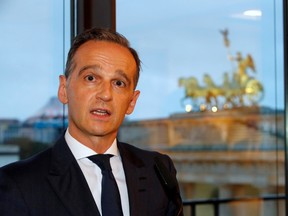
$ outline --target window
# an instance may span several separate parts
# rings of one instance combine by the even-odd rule
[[[176,165],[183,200],[249,198],[272,196],[279,196],[285,192],[284,171],[284,119],[283,24],[282,1],[278,0],[229,1],[223,0],[215,2],[210,0],[200,1],[128,1],[118,0],[117,5],[117,30],[128,38],[139,53],[143,64],[138,88],[141,92],[135,112],[127,118],[121,129],[120,136],[121,140],[146,148],[153,149],[169,154]],[[265,215],[275,215],[279,212],[284,212],[284,201],[253,201],[230,203],[220,205],[220,215]],[[213,216],[213,205],[202,205],[196,208],[197,215]],[[189,215],[190,209],[186,208],[185,213]]]
[[[3,0],[0,4],[1,40],[0,47],[1,64],[0,67],[1,75],[0,84],[1,88],[0,95],[2,99],[0,110],[0,151],[1,157],[0,166],[18,159],[27,157],[39,150],[47,147],[58,135],[62,128],[63,107],[56,98],[57,94],[58,76],[63,73],[66,52],[69,47],[70,40],[69,25],[69,1],[47,0],[41,1],[41,5],[37,0],[29,0],[25,1],[19,0]],[[20,151],[20,158],[18,154]]]

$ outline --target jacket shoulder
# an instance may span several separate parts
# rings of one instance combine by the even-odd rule
[[[145,158],[148,157],[148,158],[161,157],[168,157],[168,156],[159,152],[145,149],[142,149],[127,143],[123,142],[118,142],[118,147],[121,149],[125,149],[125,150],[133,153],[136,154],[141,157],[141,156]]]
[[[8,176],[13,179],[14,178],[19,179],[17,178],[21,177],[38,174],[38,175],[43,172],[48,170],[49,163],[51,159],[51,148],[49,148],[31,157],[30,158],[18,161],[4,166],[0,168],[0,173],[4,174]]]
[[[170,170],[174,171],[175,169],[173,163],[171,159],[168,155],[155,151],[148,150],[139,148],[127,143],[122,142],[118,142],[118,147],[120,151],[120,153],[124,155],[132,160],[137,164],[142,163],[146,165],[154,166],[156,160],[159,161],[159,160],[163,163],[164,163],[166,167]]]

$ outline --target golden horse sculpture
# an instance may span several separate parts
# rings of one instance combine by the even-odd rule
[[[247,54],[246,58],[242,58],[241,53],[237,53],[236,59],[238,63],[237,68],[233,74],[231,80],[228,73],[224,73],[223,78],[223,83],[217,86],[210,76],[211,75],[205,74],[203,77],[204,86],[200,86],[198,80],[194,77],[183,78],[179,78],[178,82],[179,86],[185,87],[185,96],[182,100],[189,98],[191,99],[194,105],[199,105],[199,99],[204,99],[206,105],[219,107],[219,100],[222,99],[223,103],[226,107],[239,107],[249,105],[256,105],[262,98],[264,93],[264,89],[262,85],[258,80],[253,77],[248,75],[247,71],[249,69],[255,72],[255,66],[251,55]]]
[[[179,86],[184,86],[185,88],[185,96],[183,99],[191,98],[194,105],[198,105],[196,104],[200,101],[198,100],[202,98],[204,99],[206,104],[211,104],[211,99],[212,97],[210,96],[209,89],[205,87],[201,87],[198,82],[198,80],[194,77],[190,77],[188,78],[180,78],[178,81]]]

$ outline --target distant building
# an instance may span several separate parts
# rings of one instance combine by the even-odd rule
[[[172,115],[168,118],[162,119],[155,119],[139,121],[126,121],[122,124],[119,134],[121,141],[127,142],[142,148],[160,151],[169,155],[172,159],[176,168],[179,184],[183,199],[221,198],[250,196],[255,197],[270,194],[285,193],[285,154],[284,150],[285,144],[285,119],[284,112],[267,108],[249,108],[225,110],[214,113],[212,112],[202,112],[180,113]],[[260,210],[266,213],[263,215],[272,215],[276,208],[275,206],[264,206],[258,206],[257,212],[248,215],[260,215]],[[241,206],[224,206],[221,215],[232,215],[233,213],[241,210]]]
[[[16,137],[20,137],[21,135],[20,131],[21,127],[21,123],[19,120],[15,119],[0,119],[0,144],[3,143],[8,140]]]
[[[34,115],[25,120],[22,125],[21,130],[22,137],[26,137],[34,141],[45,143],[53,143],[59,136],[63,130],[67,125],[67,116],[64,115],[64,109],[63,104],[59,101],[57,97],[51,97],[47,104],[43,107]]]
[[[47,104],[40,109],[36,114],[30,117],[23,122],[16,119],[0,119],[0,144],[4,144],[8,141],[12,139],[19,138],[27,138],[32,141],[44,143],[52,143],[58,138],[60,134],[67,125],[67,118],[64,114],[64,107],[59,101],[57,97],[52,97],[47,103]]]

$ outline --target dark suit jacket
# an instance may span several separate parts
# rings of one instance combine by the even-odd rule
[[[63,136],[62,136],[53,147],[29,159],[21,161],[5,166],[0,169],[0,216],[6,216],[80,216],[95,216],[100,215],[84,176],[77,162],[71,152]],[[159,157],[174,178],[176,174],[175,169],[171,160],[168,156],[153,152],[141,150],[128,144],[118,142],[118,147],[122,158],[126,179],[129,197],[130,212],[131,216],[146,216],[177,215],[177,207],[168,196],[154,168],[155,165],[154,158]]]

